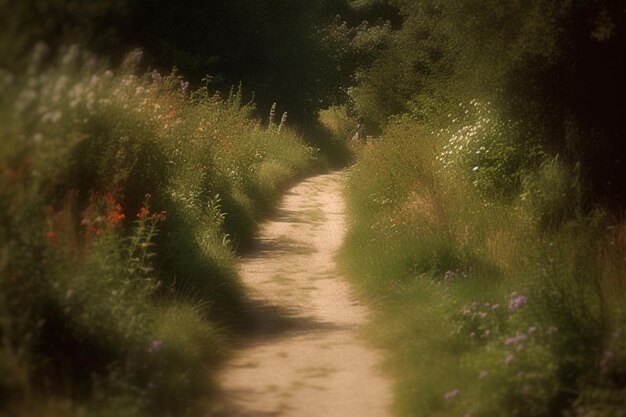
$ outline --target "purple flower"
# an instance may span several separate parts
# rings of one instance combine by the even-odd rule
[[[512,345],[516,343],[516,338],[517,337],[513,336],[508,338],[505,340],[505,345],[510,346],[508,345]]]
[[[459,389],[454,389],[444,394],[444,399],[449,400],[454,398],[458,396],[460,392]]]
[[[150,353],[155,353],[161,350],[163,346],[163,342],[160,340],[154,340],[152,341],[151,342],[148,351]]]
[[[512,354],[507,354],[504,360],[505,365],[508,365],[513,361],[514,357]]]
[[[187,90],[189,86],[189,82],[187,81],[181,80],[180,84],[183,92]]]
[[[500,306],[500,304],[494,304],[491,306],[492,310],[497,310]]]
[[[510,337],[505,340],[505,345],[516,345],[522,343],[528,339],[528,336],[522,333],[519,333],[514,336]]]
[[[453,271],[448,270],[448,271],[445,272],[444,277],[444,281],[448,281],[448,280],[453,278],[455,274]]]
[[[530,335],[536,332],[537,331],[537,327],[535,326],[530,326],[528,330],[528,334]]]
[[[481,319],[485,319],[488,315],[486,312],[480,312],[479,315]]]
[[[513,292],[510,299],[509,306],[509,310],[512,311],[517,309],[521,307],[528,302],[528,297],[524,295]]]

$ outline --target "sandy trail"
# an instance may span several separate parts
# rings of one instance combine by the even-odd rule
[[[275,217],[262,227],[257,250],[240,261],[241,273],[251,299],[250,309],[255,320],[254,329],[242,342],[235,355],[218,376],[219,397],[211,415],[222,417],[267,417],[271,416],[298,417],[369,417],[388,416],[387,406],[390,401],[390,385],[377,368],[381,358],[380,352],[366,346],[359,336],[359,331],[366,318],[366,309],[352,294],[347,282],[339,275],[334,258],[344,238],[346,227],[341,189],[344,174],[337,172],[308,179],[290,190],[285,197]]]

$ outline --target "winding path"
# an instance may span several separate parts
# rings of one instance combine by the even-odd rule
[[[359,332],[366,319],[366,309],[352,294],[348,284],[339,274],[334,258],[344,238],[346,227],[342,195],[343,173],[336,172],[307,179],[291,189],[284,198],[276,216],[262,227],[256,250],[240,261],[241,274],[251,300],[250,310],[255,321],[253,329],[242,342],[232,359],[217,377],[221,392],[211,415],[217,417],[379,417],[388,416],[387,406],[390,402],[390,385],[377,368],[382,358],[379,352],[367,346],[360,338]]]

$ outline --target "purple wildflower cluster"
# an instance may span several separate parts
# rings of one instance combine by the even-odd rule
[[[462,329],[464,329],[464,333],[469,335],[473,339],[478,337],[482,339],[486,339],[492,335],[492,331],[498,328],[504,318],[503,313],[505,312],[500,308],[500,304],[487,302],[481,303],[475,301],[464,307],[461,312],[461,316],[463,323]]]
[[[528,297],[524,295],[517,293],[519,292],[514,291],[511,295],[509,303],[509,310],[512,311],[516,310],[520,308],[525,305],[528,301]]]
[[[449,270],[444,273],[444,275],[441,281],[446,282],[451,281],[455,279],[459,279],[466,278],[467,274],[463,272]]]
[[[515,352],[522,352],[525,348],[525,343],[530,340],[530,337],[534,334],[538,332],[538,327],[533,325],[527,329],[526,333],[518,331],[515,335],[507,337],[504,341],[504,345],[515,349]],[[558,328],[553,325],[549,325],[544,333],[549,336],[557,332]],[[505,357],[504,361],[505,365],[509,365],[515,357],[513,353],[508,352]]]

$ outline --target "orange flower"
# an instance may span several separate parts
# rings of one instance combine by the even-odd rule
[[[115,226],[116,225],[120,223],[125,217],[126,216],[118,211],[112,211],[107,215],[107,219],[110,224]]]
[[[137,214],[137,218],[142,219],[143,219],[147,218],[150,214],[150,210],[149,209],[145,207],[141,207],[140,211]]]
[[[49,230],[46,236],[46,237],[49,243],[50,242],[52,244],[56,244],[57,242],[58,236],[56,232],[53,230]]]

